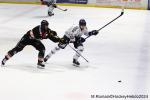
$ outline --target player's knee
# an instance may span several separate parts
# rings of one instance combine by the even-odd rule
[[[24,45],[20,43],[20,44],[15,47],[14,49],[17,53],[18,52],[22,51],[25,46]]]
[[[79,46],[77,49],[82,52],[83,52],[84,48],[83,46]]]
[[[55,50],[60,50],[60,48],[59,47],[55,47]]]
[[[14,52],[16,53],[22,51],[23,49],[23,47],[22,46],[18,46],[14,48]]]
[[[9,51],[8,52],[9,55],[12,56],[19,52],[23,50],[23,48],[21,48],[17,46],[18,47],[16,47]]]
[[[23,48],[21,47],[19,47],[15,49],[17,50],[15,51],[19,52],[23,50]]]
[[[38,47],[36,49],[40,52],[45,51],[45,46],[43,45],[38,45]]]

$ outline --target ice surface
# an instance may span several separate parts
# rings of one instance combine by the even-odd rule
[[[84,44],[85,50],[83,54],[90,62],[89,64],[81,58],[79,59],[81,63],[81,68],[75,68],[72,64],[72,57],[75,52],[68,46],[65,50],[61,50],[50,59],[47,64],[45,69],[36,69],[37,57],[38,53],[32,46],[28,46],[21,52],[16,55],[6,63],[6,67],[0,68],[0,100],[111,100],[113,99],[91,98],[91,95],[142,95],[140,94],[147,95],[150,93],[150,34],[150,12],[145,10],[125,10],[125,14],[120,18],[116,21],[102,30],[100,32],[97,36],[89,37]],[[83,18],[87,21],[87,25],[89,30],[98,29],[119,15],[121,11],[120,9],[95,8],[75,7],[62,7],[68,9],[68,11],[64,12],[57,9],[54,10],[55,15],[51,17],[47,17],[47,7],[40,5],[26,5],[4,4],[0,4],[0,59],[2,60],[7,51],[13,48],[21,38],[27,31],[40,24],[40,21],[44,19],[48,20],[50,24],[50,28],[57,31],[59,36],[63,36],[64,32],[72,25],[78,25],[78,20]],[[52,42],[48,40],[42,40],[46,48],[46,54],[58,44]],[[132,100],[129,98],[126,100]],[[118,82],[120,80],[123,82]]]

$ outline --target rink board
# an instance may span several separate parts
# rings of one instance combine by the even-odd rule
[[[114,8],[119,8],[123,6],[126,8],[131,9],[148,9],[150,8],[149,5],[149,1],[147,0],[57,0],[57,4],[58,3],[63,6],[78,6],[82,7],[80,6],[91,7],[99,7]],[[8,3],[23,4],[42,4],[39,1],[41,0],[13,0],[15,1],[9,0],[0,0],[1,3]]]

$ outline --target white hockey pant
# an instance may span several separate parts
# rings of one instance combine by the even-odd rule
[[[56,47],[53,49],[51,51],[48,55],[49,58],[58,51],[61,49],[57,46],[58,47]]]

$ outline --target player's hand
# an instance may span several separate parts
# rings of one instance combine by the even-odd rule
[[[59,42],[63,44],[64,44],[64,38],[60,38],[60,41]]]
[[[80,41],[83,43],[84,41],[85,43],[85,38],[81,37]]]
[[[99,33],[98,30],[93,30],[90,32],[89,33],[90,37],[92,35],[97,35]]]
[[[57,8],[57,5],[55,4],[51,5],[55,8]]]

